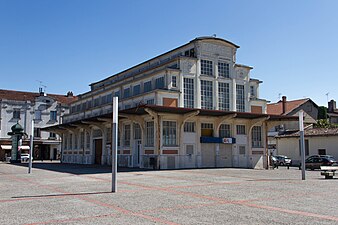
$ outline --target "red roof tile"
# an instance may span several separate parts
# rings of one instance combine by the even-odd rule
[[[283,114],[283,103],[282,101],[276,102],[278,103],[267,104],[267,113],[269,114],[280,115],[286,115],[309,100],[309,98],[304,99],[290,101],[286,101],[286,106],[285,113]]]
[[[0,99],[14,100],[17,101],[29,101],[34,102],[36,98],[40,96],[40,93],[34,92],[28,92],[20,91],[8,90],[0,89]],[[49,97],[61,103],[69,105],[71,103],[77,100],[78,97],[76,96],[71,96],[52,94],[47,94],[47,97]]]

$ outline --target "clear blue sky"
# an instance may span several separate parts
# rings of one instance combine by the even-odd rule
[[[327,98],[325,94],[329,92],[329,99],[338,99],[338,0],[285,0],[281,1],[261,0],[238,0],[234,1],[216,0],[172,0],[168,1],[154,0],[125,0],[121,1],[105,0],[0,0],[0,88],[28,91],[37,91],[41,80],[47,87],[46,92],[64,94],[70,89],[77,95],[89,90],[88,84],[92,83],[186,43],[196,37],[217,34],[217,37],[224,38],[241,46],[237,55],[237,62],[254,67],[250,77],[261,79],[263,83],[260,89],[261,97],[274,102],[278,100],[279,94],[285,95],[290,99],[309,97],[319,105],[327,105]]]

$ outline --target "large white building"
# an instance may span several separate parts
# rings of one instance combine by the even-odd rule
[[[70,92],[66,95],[45,94],[41,88],[39,93],[33,92],[28,92],[9,90],[4,90],[0,89],[0,160],[4,160],[6,156],[11,156],[11,138],[7,133],[11,131],[11,127],[17,123],[21,125],[26,134],[23,138],[23,143],[22,150],[28,152],[29,148],[29,137],[31,134],[31,121],[34,120],[34,149],[33,154],[34,159],[56,159],[61,149],[60,145],[61,141],[60,137],[56,133],[42,132],[41,128],[61,123],[62,115],[69,112],[69,104],[77,98]]]
[[[91,90],[79,96],[78,100],[71,104],[71,110],[69,115],[65,115],[61,125],[45,128],[63,135],[62,161],[66,163],[103,164],[111,164],[111,124],[112,96],[119,96],[119,123],[118,160],[119,166],[168,169],[173,168],[226,167],[261,168],[267,166],[267,144],[266,131],[270,128],[280,124],[282,120],[294,120],[293,117],[266,114],[266,105],[267,101],[259,98],[259,85],[261,81],[250,77],[251,67],[236,63],[237,45],[226,40],[214,37],[201,37],[193,40],[188,43],[112,76],[98,82],[90,84]]]

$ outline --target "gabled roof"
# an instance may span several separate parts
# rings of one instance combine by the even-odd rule
[[[317,136],[338,136],[338,128],[310,128],[304,130],[304,136],[308,137]],[[300,132],[298,131],[294,132],[290,134],[279,135],[275,137],[277,138],[290,138],[294,137],[297,138],[300,136]]]
[[[0,89],[0,100],[4,99],[8,100],[21,101],[28,101],[35,102],[35,100],[36,98],[41,96],[40,93],[34,92],[26,92],[22,91],[8,90]],[[77,100],[77,96],[70,96],[54,94],[47,94],[47,97],[49,97],[53,99],[58,102],[69,105],[71,103]]]
[[[276,103],[267,104],[267,112],[268,114],[281,115],[288,115],[288,114],[296,109],[307,102],[310,101],[317,107],[319,107],[309,98],[305,98],[307,99],[303,99],[288,101],[286,101],[286,105],[285,113],[283,113],[283,104],[282,100]]]

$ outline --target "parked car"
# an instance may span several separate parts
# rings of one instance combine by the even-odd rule
[[[26,153],[22,153],[24,154],[21,154],[21,161],[25,162],[29,161],[29,159],[30,155]],[[33,156],[32,159],[33,161]]]
[[[316,169],[320,169],[320,166],[331,166],[337,164],[337,161],[332,156],[328,155],[315,155],[308,157],[305,161],[305,169],[309,169],[313,170]],[[301,169],[301,165],[300,164],[299,169]]]
[[[273,167],[274,168],[278,168],[279,164],[278,160],[275,156],[271,156],[271,163]]]
[[[288,157],[284,155],[275,155],[277,156],[273,156],[277,159],[279,165],[283,166],[286,165],[290,166],[292,163],[292,162],[291,158]]]

